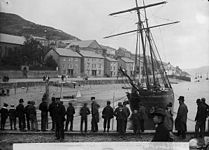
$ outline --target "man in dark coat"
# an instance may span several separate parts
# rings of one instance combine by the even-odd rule
[[[24,131],[25,129],[25,111],[23,103],[24,103],[23,99],[20,99],[19,102],[19,104],[16,108],[16,112],[18,119],[19,123],[19,127],[20,131]]]
[[[55,130],[55,112],[56,106],[55,97],[52,97],[51,101],[52,99],[52,102],[49,106],[49,112],[51,117],[52,123],[52,129],[50,130]]]
[[[100,105],[96,103],[95,98],[96,97],[91,97],[92,104],[91,105],[91,110],[92,118],[91,123],[92,127],[91,125],[91,131],[93,132],[97,132],[98,130],[99,115],[99,109]]]
[[[139,132],[142,131],[140,132],[144,132],[144,122],[147,118],[146,109],[144,105],[140,102],[139,104],[139,108],[138,112],[139,116],[139,125],[140,129],[139,127]]]
[[[35,101],[31,101],[30,104],[30,105],[28,109],[29,109],[29,114],[31,126],[31,130],[34,131],[38,131],[38,125],[37,118],[37,114],[35,105]]]
[[[70,131],[73,131],[73,122],[75,111],[75,109],[72,104],[73,103],[69,103],[69,105],[67,109],[66,116],[67,114],[66,126],[65,127],[65,131],[69,130],[68,129],[68,125],[70,121]]]
[[[195,137],[198,138],[198,133],[201,138],[204,136],[205,130],[205,126],[207,115],[207,106],[199,99],[196,100],[197,106],[197,111],[195,119],[196,123],[195,128]],[[199,132],[200,130],[200,134]]]
[[[80,126],[80,131],[83,132],[83,122],[85,125],[85,134],[87,131],[87,126],[88,120],[87,122],[88,118],[87,117],[90,113],[90,111],[88,107],[87,108],[87,103],[84,103],[84,105],[80,110],[81,121]]]
[[[179,136],[181,135],[184,140],[186,137],[186,133],[187,127],[186,123],[187,121],[187,117],[188,109],[184,102],[184,96],[181,96],[177,99],[179,100],[179,104],[180,104],[178,109],[177,116],[175,121],[176,129],[178,132],[177,136],[178,135]]]
[[[126,115],[124,122],[124,132],[126,132],[127,124],[128,117],[130,116],[130,111],[128,107],[126,106],[127,104],[127,102],[123,102],[123,108]]]
[[[64,106],[60,100],[61,99],[57,99],[55,110],[55,115],[56,127],[55,134],[57,139],[64,140],[64,124],[66,111]]]
[[[30,122],[29,119],[30,121],[29,113],[29,109],[28,109],[31,104],[31,102],[29,100],[26,107],[25,106],[25,111],[26,119],[27,129],[30,130],[31,124],[30,126]]]
[[[15,108],[13,104],[11,104],[11,109],[10,107],[8,114],[9,112],[10,126],[11,130],[14,130],[12,129],[16,130],[16,112]],[[14,127],[14,128],[13,129],[13,127]]]
[[[123,106],[121,102],[120,103],[119,101],[118,106],[115,110],[114,112],[114,116],[116,116],[117,124],[117,132],[121,133],[119,134],[124,134],[125,124],[126,114],[123,108]]]
[[[209,106],[206,102],[206,100],[203,96],[203,98],[201,98],[201,102],[206,106],[207,110],[207,116],[209,116]]]
[[[106,126],[107,128],[107,132],[109,132],[110,126],[110,121],[113,117],[113,108],[110,106],[111,102],[109,101],[107,101],[107,106],[103,109],[102,113],[102,117],[104,120],[104,124],[103,125],[104,129],[104,133],[106,130]]]
[[[1,117],[1,130],[4,130],[5,128],[5,124],[8,117],[8,109],[7,108],[8,104],[4,103],[3,107],[0,111]]]
[[[152,140],[152,142],[166,142],[171,140],[169,134],[169,130],[165,127],[164,122],[165,113],[163,109],[159,108],[154,112],[153,116],[154,114],[153,120],[156,127],[156,131]]]
[[[140,129],[139,126],[140,128],[139,114],[137,110],[134,110],[130,118],[132,121],[133,128],[134,134],[140,133]]]
[[[39,105],[39,109],[41,112],[41,129],[42,131],[46,131],[47,126],[48,112],[48,108],[47,103],[45,98],[43,96],[41,104]]]

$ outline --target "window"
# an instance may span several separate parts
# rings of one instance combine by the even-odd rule
[[[74,68],[73,67],[73,64],[69,64],[68,67],[70,69]]]
[[[90,63],[87,63],[87,68],[89,68],[90,67]]]
[[[71,58],[69,58],[69,61],[71,61]]]
[[[99,68],[101,68],[101,66],[103,65],[99,64]]]
[[[66,58],[63,58],[63,61],[66,61]]]
[[[78,58],[74,58],[74,61],[78,61]]]
[[[65,64],[63,64],[62,66],[63,70],[65,68]]]

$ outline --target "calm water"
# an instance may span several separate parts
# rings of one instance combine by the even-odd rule
[[[177,98],[181,95],[185,97],[185,104],[187,105],[188,109],[188,119],[187,123],[188,131],[194,131],[195,127],[195,123],[194,121],[197,109],[196,100],[196,99],[204,97],[206,98],[206,103],[208,103],[209,105],[209,80],[201,79],[200,82],[194,82],[196,81],[188,82],[182,82],[178,84],[174,84],[172,85],[174,90],[175,95],[174,112],[177,112],[179,106]],[[175,115],[174,118],[176,117]]]

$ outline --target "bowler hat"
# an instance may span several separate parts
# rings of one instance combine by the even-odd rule
[[[96,97],[91,97],[91,100],[94,100],[95,98]]]
[[[21,98],[19,101],[20,103],[25,101]]]
[[[173,104],[170,102],[171,103],[167,104],[167,107],[172,107]]]
[[[161,108],[159,108],[155,110],[153,114],[155,117],[155,115],[158,116],[163,116],[164,117],[166,115],[164,110]]]
[[[118,102],[118,106],[123,106],[122,103],[123,102]]]
[[[204,102],[207,100],[203,97],[202,99],[201,97],[201,101]]]
[[[178,100],[183,100],[184,102],[184,96],[179,96]]]
[[[196,101],[197,104],[201,102],[200,98],[199,100],[198,98]]]
[[[9,105],[6,103],[5,102],[3,106],[6,107]]]

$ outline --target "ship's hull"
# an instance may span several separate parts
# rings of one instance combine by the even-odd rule
[[[154,128],[154,124],[152,119],[153,115],[152,114],[154,110],[155,109],[160,107],[161,108],[165,109],[167,104],[171,102],[173,105],[174,103],[174,96],[173,91],[172,89],[168,89],[170,90],[159,92],[154,92],[148,91],[143,93],[142,91],[141,94],[142,95],[138,95],[133,93],[128,93],[127,98],[128,96],[130,107],[132,111],[136,109],[137,111],[139,108],[139,102],[141,102],[144,107],[145,105],[146,111],[146,118],[144,123],[145,130],[153,130]]]

